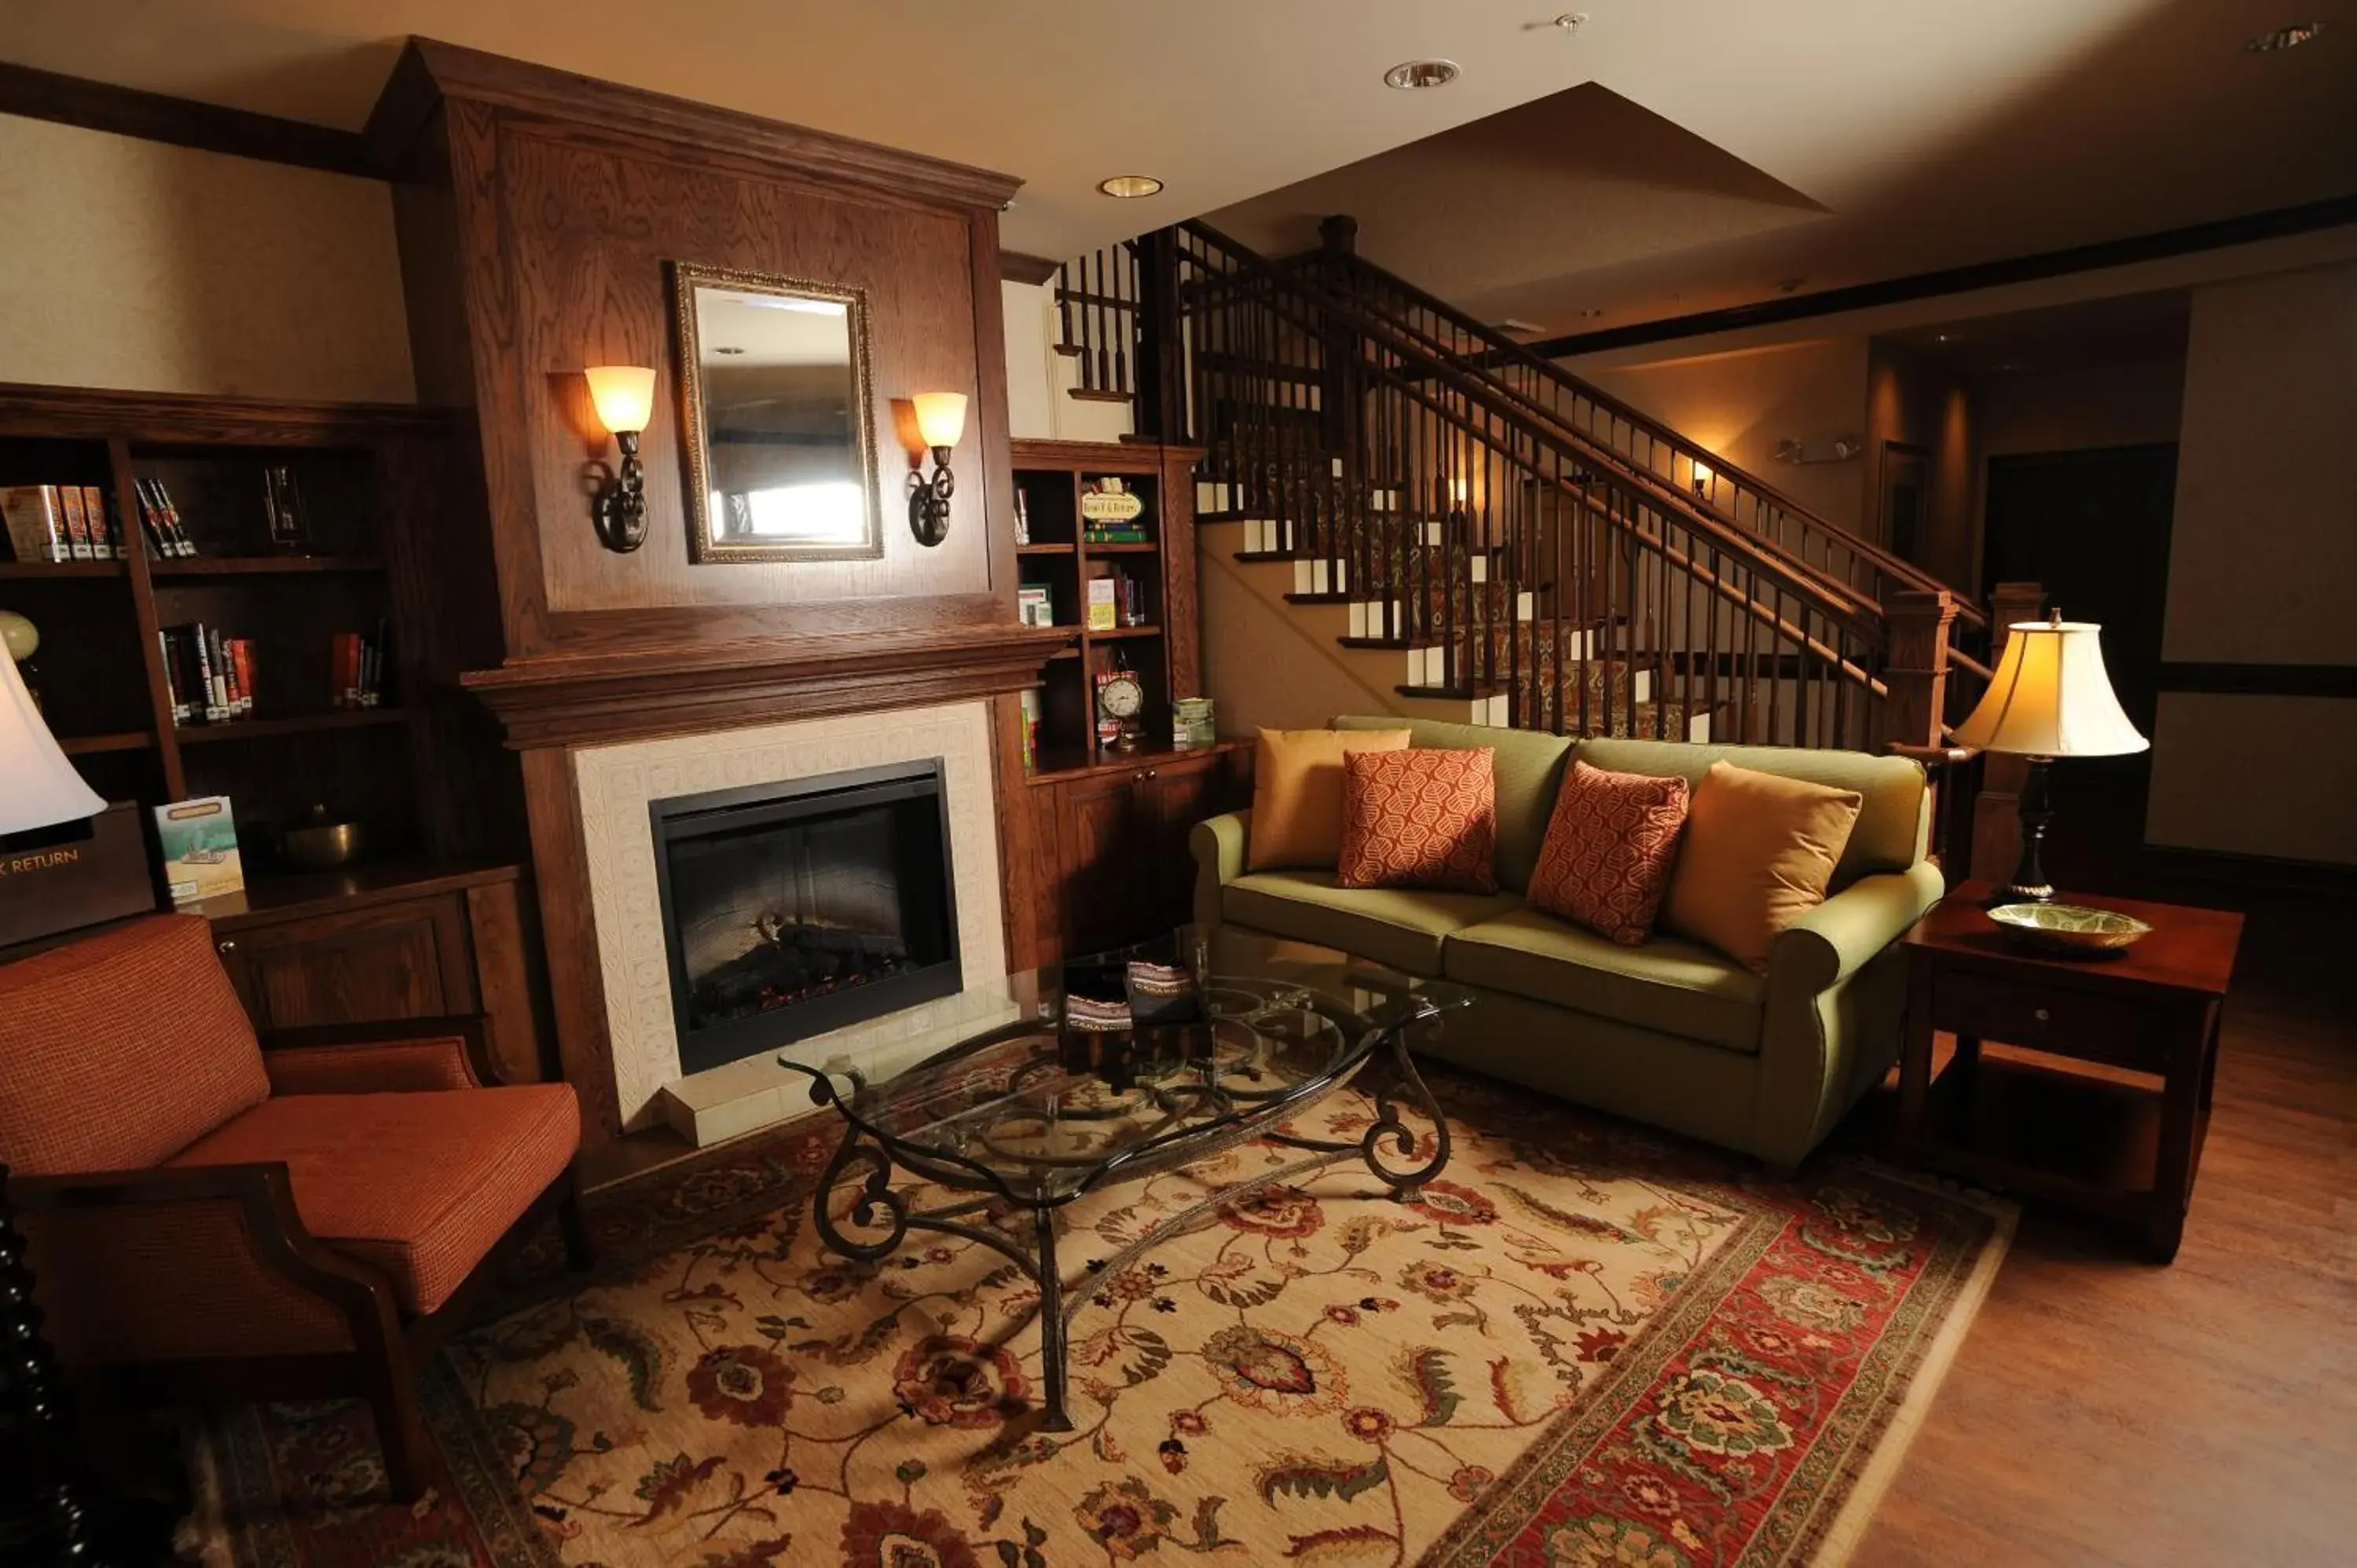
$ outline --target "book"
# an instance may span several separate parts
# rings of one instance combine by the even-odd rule
[[[231,800],[228,796],[212,796],[179,801],[154,808],[167,882],[173,903],[181,906],[243,890],[242,865]]]
[[[162,553],[174,557],[192,557],[198,553],[174,502],[170,499],[162,479],[150,479],[135,481],[142,498],[153,510],[155,522],[165,546]]]
[[[1027,495],[1021,485],[1017,484],[1015,495],[1015,509],[1016,514],[1015,541],[1017,545],[1026,545],[1031,542]]]
[[[70,559],[70,542],[66,534],[58,486],[33,485],[0,488],[0,515],[5,521],[14,559],[20,563],[56,562]]]
[[[56,487],[71,556],[73,560],[94,560],[96,556],[84,510],[81,487],[70,485]]]
[[[284,550],[300,551],[308,543],[294,470],[289,464],[273,464],[264,469],[264,507],[272,547]]]
[[[227,642],[234,692],[233,716],[250,716],[254,707],[252,646],[252,639],[241,638]]]
[[[117,530],[112,510],[107,506],[102,488],[93,485],[81,486],[85,520],[92,538],[93,553],[96,559],[115,559],[119,555]]]
[[[1038,756],[1038,739],[1041,720],[1041,702],[1039,688],[1027,688],[1019,693],[1018,699],[1022,720],[1022,758],[1027,770],[1036,768]]]
[[[1114,629],[1119,625],[1118,585],[1113,577],[1090,578],[1086,585],[1086,627],[1092,630]]]
[[[1045,585],[1025,585],[1018,588],[1017,604],[1019,623],[1028,626],[1046,627],[1054,625],[1051,589]]]

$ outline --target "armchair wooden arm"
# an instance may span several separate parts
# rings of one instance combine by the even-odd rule
[[[403,1092],[498,1086],[501,1081],[490,1058],[480,1015],[447,1015],[367,1024],[325,1026],[272,1031],[258,1036],[273,1094]]]

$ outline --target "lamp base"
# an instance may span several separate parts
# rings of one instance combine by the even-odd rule
[[[2008,884],[1994,892],[1986,901],[1986,907],[2025,903],[2050,903],[2056,899],[2057,891],[2042,867],[2042,848],[2052,820],[2050,771],[2052,758],[2033,756],[2027,758],[2028,769],[2018,799],[2020,848],[2018,862]]]

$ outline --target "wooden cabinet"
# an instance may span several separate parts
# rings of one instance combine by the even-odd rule
[[[1190,918],[1193,870],[1188,842],[1193,825],[1208,817],[1249,805],[1251,749],[1239,742],[1200,750],[1140,753],[1130,759],[1032,779],[1028,789],[1038,849],[1049,873],[1046,896],[1033,902],[1035,954],[1028,961],[1044,964],[1155,937]]]
[[[500,867],[407,878],[392,870],[276,881],[264,897],[215,900],[199,909],[213,923],[216,950],[256,1027],[264,1030],[481,1013],[493,1061],[508,1082],[535,1081],[544,1078],[535,978],[516,867]]]

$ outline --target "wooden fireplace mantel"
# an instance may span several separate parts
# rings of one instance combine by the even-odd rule
[[[831,639],[778,639],[511,660],[499,668],[466,673],[461,682],[498,715],[511,748],[528,749],[653,738],[739,725],[965,700],[1016,691],[1037,683],[1040,668],[1071,637],[1071,629],[988,623],[947,625],[918,631]]]

